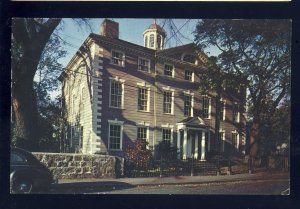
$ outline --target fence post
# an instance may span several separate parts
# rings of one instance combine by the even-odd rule
[[[192,153],[191,166],[191,176],[194,176],[194,158],[193,160],[194,156]]]
[[[160,163],[160,179],[162,176],[162,156],[161,154]]]
[[[231,159],[229,157],[228,161],[228,165],[229,169],[228,175],[231,175],[232,173],[231,163]]]

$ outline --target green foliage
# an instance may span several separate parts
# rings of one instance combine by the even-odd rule
[[[40,134],[39,141],[39,151],[57,152],[61,151],[59,149],[60,141],[60,137],[61,115],[60,100],[61,99],[57,98],[53,101],[48,98],[48,100],[44,101],[44,106],[40,105],[39,107],[38,105],[39,111],[39,129],[38,133]]]
[[[152,160],[152,154],[151,150],[147,149],[148,142],[146,140],[140,139],[138,139],[134,141],[132,145],[129,145],[125,147],[125,154],[127,159],[130,164],[130,169],[145,169],[149,168],[150,165]]]
[[[261,122],[262,124],[260,128],[260,141],[259,141],[262,146],[261,146],[259,151],[260,155],[267,155],[274,154],[277,150],[277,146],[280,146],[285,143],[288,147],[285,149],[288,150],[290,139],[290,126],[291,122],[290,113],[290,102],[291,101],[287,100],[282,103],[280,107],[275,109],[276,110],[271,112],[274,113],[270,115],[263,118]]]
[[[217,47],[220,52],[216,64],[222,67],[222,71],[230,73],[239,77],[239,81],[243,82],[249,90],[250,94],[249,98],[252,104],[251,114],[259,118],[262,111],[262,107],[268,97],[272,98],[272,104],[275,108],[279,103],[290,91],[290,57],[291,35],[291,20],[215,20],[211,19],[201,21],[197,24],[195,32],[195,40],[199,46],[203,49],[213,46]]]

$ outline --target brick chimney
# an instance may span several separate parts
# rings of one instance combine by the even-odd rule
[[[100,29],[100,33],[101,35],[109,38],[118,39],[119,37],[119,23],[116,22],[108,19],[104,19],[104,20],[101,25]]]

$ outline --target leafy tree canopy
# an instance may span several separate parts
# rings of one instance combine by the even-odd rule
[[[201,48],[206,49],[211,46],[217,47],[221,52],[218,56],[217,63],[224,72],[231,72],[238,76],[244,81],[249,91],[249,99],[252,105],[251,113],[255,118],[259,118],[264,109],[268,97],[272,99],[272,105],[275,109],[282,99],[288,95],[290,91],[290,72],[291,20],[202,20],[197,23],[195,33],[195,41]]]

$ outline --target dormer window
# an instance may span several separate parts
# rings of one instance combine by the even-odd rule
[[[111,59],[112,64],[118,65],[120,66],[124,66],[125,57],[124,53],[123,53],[119,51],[112,50],[112,61]]]
[[[189,70],[185,70],[185,80],[187,80],[193,82],[194,82],[194,75],[193,71]]]
[[[148,72],[150,72],[150,60],[142,58],[139,58],[138,61],[138,70]]]
[[[173,76],[174,74],[173,70],[174,72],[174,67],[171,65],[165,64],[164,71],[164,75],[172,77],[175,77]]]

